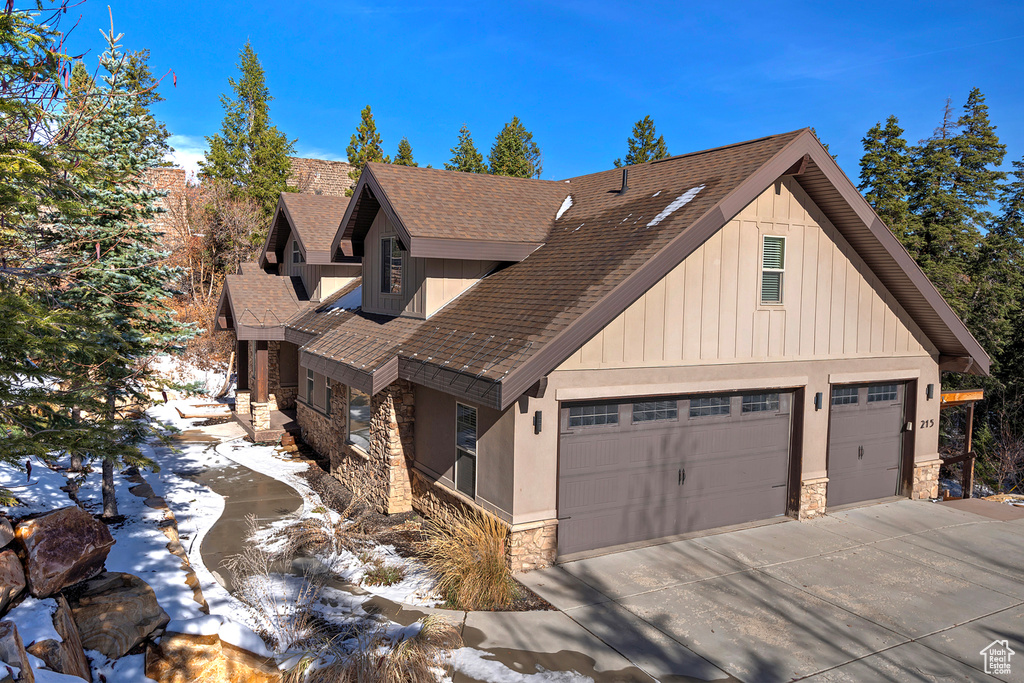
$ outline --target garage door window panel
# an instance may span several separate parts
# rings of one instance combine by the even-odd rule
[[[598,427],[618,424],[618,415],[619,409],[618,404],[598,404],[592,405],[570,407],[568,425],[571,428],[588,427]]]
[[[731,400],[729,396],[723,397],[694,398],[689,400],[689,416],[691,419],[711,417],[728,417],[731,412]]]
[[[778,393],[767,393],[765,394],[757,394],[745,395],[742,397],[741,410],[742,414],[767,412],[778,413],[780,408],[780,398]]]
[[[457,490],[470,498],[475,498],[477,462],[477,412],[475,408],[458,403],[456,411],[456,448],[455,481]]]
[[[875,385],[868,387],[867,396],[867,403],[873,403],[883,402],[890,403],[894,402],[899,399],[898,384],[887,384],[885,385]]]
[[[658,401],[649,401],[632,403],[632,423],[677,421],[678,417],[678,410],[677,401],[673,400],[662,400]]]
[[[851,405],[857,405],[859,401],[859,387],[834,387],[832,390],[831,404],[834,406]]]

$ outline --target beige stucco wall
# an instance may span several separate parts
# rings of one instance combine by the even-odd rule
[[[527,398],[525,413],[515,407],[514,522],[518,524],[557,516],[558,402],[615,397],[637,397],[723,391],[805,388],[801,478],[805,481],[827,476],[828,409],[831,384],[917,379],[914,461],[927,462],[938,458],[939,374],[936,349],[795,182],[788,178],[767,191],[552,373],[543,399]],[[787,237],[784,303],[778,306],[760,305],[760,246],[763,233]],[[539,409],[543,415],[543,432],[534,435],[533,416]],[[823,392],[822,410],[814,409],[815,393]],[[935,384],[935,399],[926,400],[926,385]],[[921,430],[922,420],[931,420],[932,426]]]
[[[497,263],[490,261],[474,261],[454,259],[424,259],[426,268],[425,294],[426,298],[426,317],[431,316],[478,281],[494,268]]]

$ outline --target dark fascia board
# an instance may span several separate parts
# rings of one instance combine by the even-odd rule
[[[374,395],[374,378],[372,374],[356,369],[352,367],[300,349],[299,365],[320,374],[370,395]]]
[[[303,331],[286,326],[284,328],[284,340],[297,345],[298,346],[302,346],[316,338],[316,334]]]
[[[954,334],[975,361],[975,368],[987,375],[989,358],[903,246],[885,225],[809,130],[805,130],[740,184],[735,190],[686,228],[658,253],[549,342],[536,354],[508,375],[502,383],[501,411],[512,404],[537,381],[556,367],[680,263],[795,164],[805,155],[819,167],[881,244],[907,274],[913,284]]]
[[[333,241],[330,250],[331,254],[337,253],[343,242],[348,242],[354,248],[353,242],[360,242],[364,239],[365,235],[354,236],[354,227],[352,223],[353,214],[368,188],[395,228],[402,245],[408,247],[411,241],[409,233],[393,208],[386,194],[373,174],[372,169],[368,166],[363,169],[357,185],[353,192],[353,199],[349,202],[342,220],[340,228]],[[353,254],[343,251],[347,257]]]
[[[453,396],[467,403],[501,410],[501,385],[491,380],[476,377],[448,369],[405,358],[399,358],[399,377],[415,384],[427,387]]]
[[[409,244],[409,256],[423,258],[446,258],[471,260],[522,261],[544,243],[540,242],[518,243],[507,242],[475,240],[432,238],[412,237]]]

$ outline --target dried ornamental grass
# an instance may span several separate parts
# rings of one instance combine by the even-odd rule
[[[500,520],[492,515],[474,510],[465,510],[428,524],[425,530],[425,539],[419,546],[425,563],[437,577],[439,592],[451,606],[468,610],[491,609],[505,609],[511,607],[516,597],[517,589],[507,562],[508,527]]]

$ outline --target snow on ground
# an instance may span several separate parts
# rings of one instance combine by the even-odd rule
[[[954,498],[962,498],[962,482],[958,479],[941,478],[939,481],[940,495],[942,491],[948,491],[950,496]],[[974,482],[974,486],[973,497],[982,497],[992,495],[995,493],[993,489],[978,482]]]
[[[566,672],[549,671],[539,667],[536,673],[527,674],[514,671],[500,662],[486,658],[494,656],[487,652],[463,646],[452,654],[452,664],[457,671],[470,678],[491,683],[594,683],[592,678],[574,671]]]
[[[31,514],[49,511],[73,505],[67,493],[60,488],[68,484],[68,478],[63,472],[53,471],[37,460],[33,460],[31,476],[27,476],[25,471],[6,463],[0,463],[0,488],[7,488],[23,504],[9,509],[11,516],[18,518]]]
[[[14,621],[23,642],[26,647],[35,642],[51,639],[59,642],[63,640],[56,631],[52,622],[52,617],[58,607],[56,601],[52,599],[38,599],[31,597],[26,597],[23,602],[13,609],[6,615],[5,619]]]
[[[223,387],[225,379],[225,368],[220,368],[204,370],[178,356],[162,355],[156,357],[151,363],[152,369],[169,381],[182,387],[189,387],[193,393],[210,396],[215,396]]]

